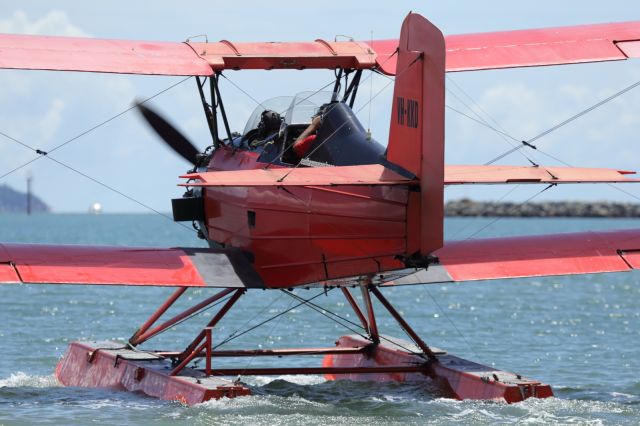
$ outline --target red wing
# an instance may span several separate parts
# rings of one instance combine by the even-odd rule
[[[631,57],[640,57],[640,21],[537,29],[456,35],[446,36],[446,72],[481,70],[505,68],[539,66],[621,60]],[[396,62],[393,56],[398,44],[398,40],[376,40],[371,44],[377,55],[377,61],[383,72],[392,75],[396,73]]]
[[[180,184],[184,186],[322,186],[345,185],[383,185],[408,184],[416,181],[404,177],[378,164],[371,165],[301,168],[278,168],[195,173],[182,176],[182,178],[197,179],[196,183]]]
[[[0,283],[118,285],[147,286],[202,287],[264,287],[249,261],[239,250],[230,249],[168,248],[147,248],[30,244],[0,244]]]
[[[600,168],[588,168],[528,166],[485,166],[481,165],[463,166],[447,165],[445,169],[445,185],[470,184],[494,184],[517,183],[613,183],[640,182],[640,179],[626,177],[630,174],[636,174],[634,172]]]
[[[573,233],[566,234],[457,241],[446,242],[444,247],[435,253],[440,263],[395,281],[396,285],[445,282],[453,282],[562,275],[585,274],[628,271],[640,268],[640,230],[624,230],[620,231]]]
[[[354,42],[329,42],[318,40],[313,42],[251,43],[232,43],[228,41],[204,43],[156,42],[1,34],[0,39],[0,68],[56,70],[158,75],[211,75],[214,70],[233,69],[268,69],[343,68],[368,69],[376,66],[389,75],[395,74],[398,40],[378,40],[370,43]],[[447,72],[620,60],[640,56],[640,22],[618,23],[446,36],[447,54]]]
[[[46,36],[0,34],[0,68],[98,72],[132,74],[163,75],[185,75],[207,76],[224,69],[292,69],[321,68],[332,69],[337,67],[363,69],[375,66],[375,55],[366,44],[355,42],[327,42],[323,41],[274,43],[270,42],[246,43],[233,43],[226,41],[211,43],[156,42]]]
[[[305,168],[280,168],[194,173],[181,176],[182,178],[195,179],[197,181],[180,185],[184,186],[322,186],[345,185],[417,185],[417,181],[402,176],[378,164],[370,165]],[[635,172],[619,171],[614,169],[554,167],[510,166],[445,166],[445,185],[470,184],[548,183],[564,184],[571,183],[609,183],[640,182],[640,179],[625,177]]]
[[[153,42],[64,37],[0,34],[0,68],[98,72],[132,74],[163,75],[197,75],[206,76],[212,74],[212,70],[208,63],[203,59],[187,44],[177,42]]]

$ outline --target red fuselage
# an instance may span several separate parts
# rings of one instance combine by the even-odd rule
[[[340,278],[373,274],[405,267],[397,257],[407,255],[407,218],[409,191],[406,186],[353,186],[335,187],[210,187],[204,189],[205,223],[209,239],[223,245],[241,248],[254,256],[254,266],[267,286],[288,287],[295,284],[327,281]],[[266,164],[257,161],[258,155],[252,152],[220,147],[213,156],[208,167],[209,171],[224,171],[263,168]]]

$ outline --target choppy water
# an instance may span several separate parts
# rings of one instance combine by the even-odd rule
[[[640,415],[640,273],[631,273],[453,285],[395,288],[384,291],[427,342],[463,357],[538,379],[553,385],[557,397],[514,404],[457,401],[436,397],[417,385],[328,382],[317,376],[244,378],[256,388],[254,397],[215,401],[191,407],[126,393],[58,386],[51,373],[69,341],[88,338],[125,340],[167,294],[169,289],[111,288],[72,286],[0,286],[0,424],[90,424],[216,424],[449,424],[456,421],[471,424],[520,423],[638,424]],[[174,246],[196,244],[194,235],[160,217],[143,215],[52,215],[48,216],[0,216],[0,241]],[[229,347],[279,347],[332,345],[336,337],[349,332],[311,311],[300,308],[233,342]],[[480,236],[561,232],[591,229],[638,228],[639,220],[531,219],[502,219]],[[256,291],[240,301],[216,334],[223,337],[242,326],[254,324],[292,305],[290,299],[281,293]],[[179,348],[207,318],[198,318],[158,337],[156,348]],[[447,235],[464,238],[492,219],[456,219],[447,221]],[[318,303],[345,315],[349,312],[338,293],[317,298]],[[403,337],[391,319],[381,315],[379,327],[388,334]],[[320,365],[318,357],[285,361],[290,365]],[[239,362],[256,367],[268,361],[243,358]],[[212,292],[204,290],[194,290],[192,303]],[[315,291],[300,291],[301,296],[315,295]]]

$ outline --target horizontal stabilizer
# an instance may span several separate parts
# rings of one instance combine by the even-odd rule
[[[433,254],[439,258],[439,263],[397,280],[387,285],[423,284],[548,276],[618,272],[622,272],[640,268],[640,230],[619,230],[620,231],[572,233],[549,235],[455,241],[446,242],[444,247]]]
[[[251,288],[263,288],[264,285],[247,257],[239,249],[173,248],[141,248],[98,246],[27,244],[0,244],[0,283],[111,285],[144,286]]]
[[[493,166],[476,165],[468,166],[450,165],[445,167],[445,185],[477,184],[542,183],[554,184],[587,183],[613,183],[640,182],[640,178],[630,178],[626,176],[636,172],[599,168],[549,167],[543,166]]]
[[[219,187],[260,186],[321,186],[344,185],[387,185],[408,184],[415,181],[404,177],[378,164],[371,165],[347,166],[302,168],[278,168],[194,173],[181,176],[181,178],[196,179],[198,182],[185,183],[180,186],[215,186]]]

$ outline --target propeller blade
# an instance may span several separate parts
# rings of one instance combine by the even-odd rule
[[[189,140],[164,118],[148,107],[139,103],[137,105],[139,111],[147,122],[164,142],[187,161],[194,165],[196,164],[196,155],[200,152]]]

